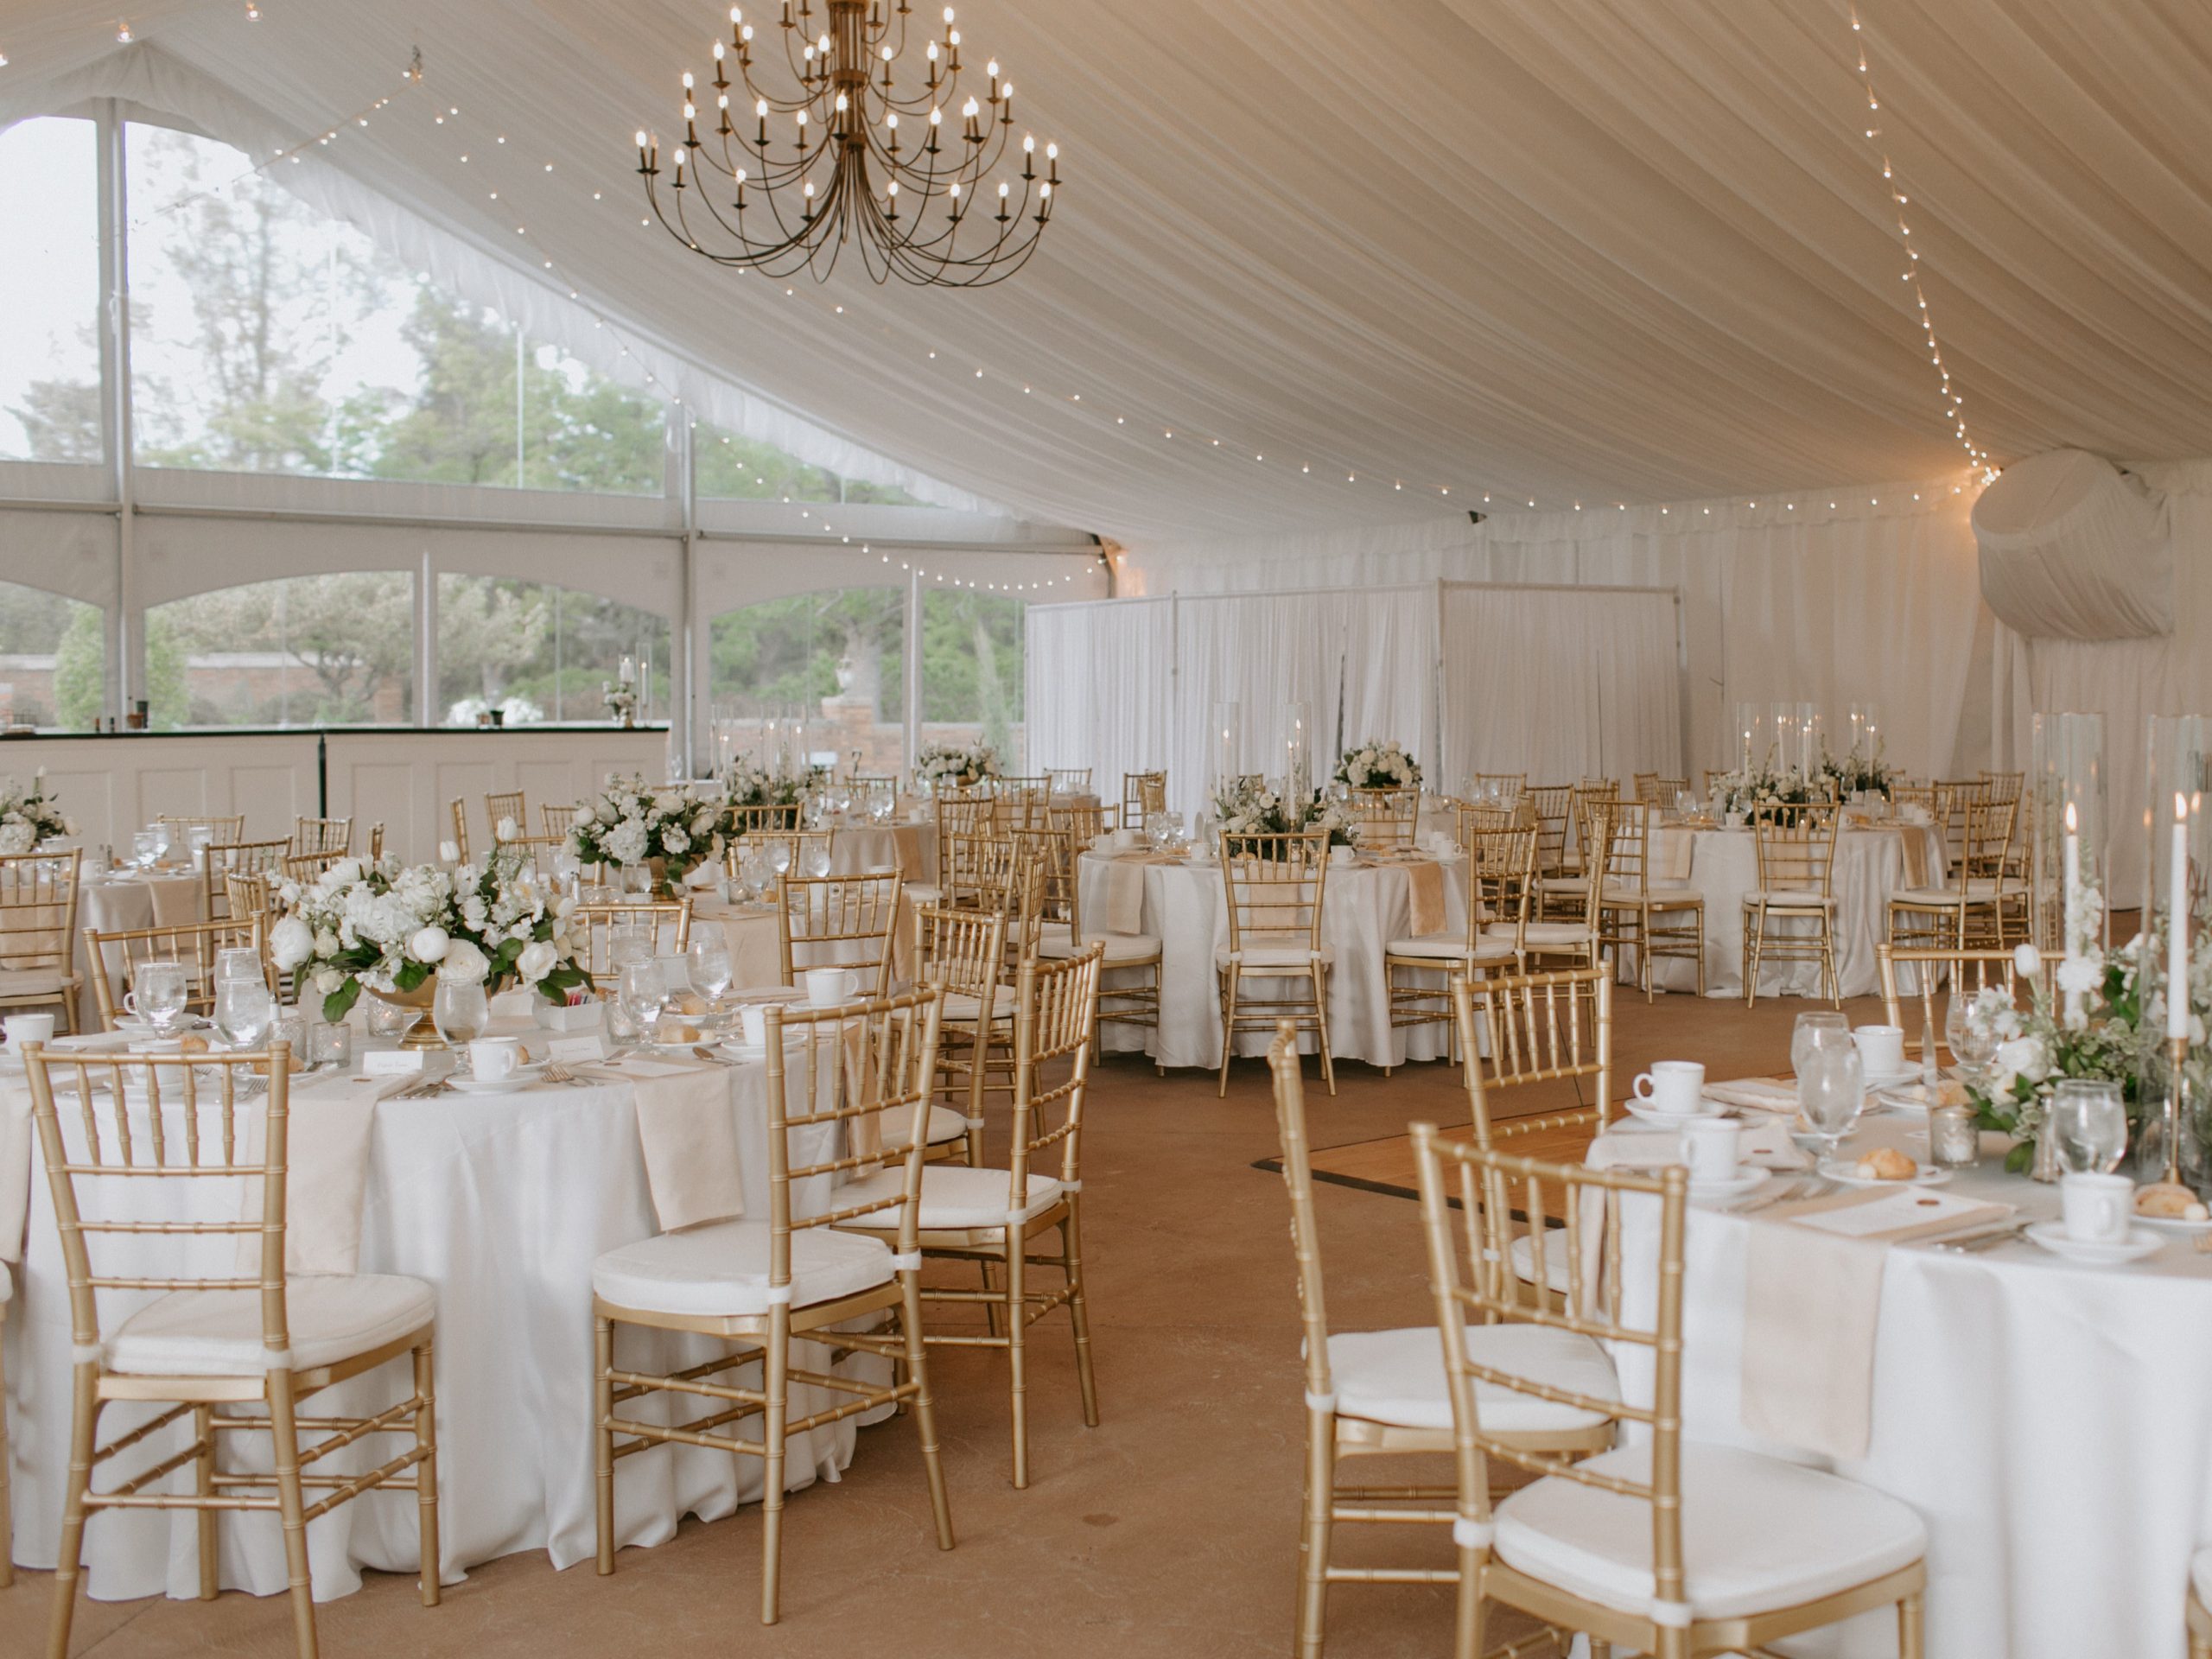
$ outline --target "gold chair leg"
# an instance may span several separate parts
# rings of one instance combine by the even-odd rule
[[[1454,1659],[1480,1659],[1484,1650],[1485,1617],[1482,1569],[1484,1551],[1465,1548],[1459,1552],[1459,1580],[1456,1588],[1456,1613],[1454,1639]]]
[[[764,1486],[761,1624],[772,1626],[779,1618],[781,1529],[784,1508],[784,1473],[791,1315],[787,1303],[773,1306],[763,1362],[766,1400],[763,1415]]]
[[[597,1570],[599,1575],[610,1575],[615,1571],[613,1432],[609,1427],[613,1413],[613,1320],[601,1316],[595,1320],[594,1437]]]
[[[944,1551],[954,1548],[955,1541],[934,1417],[934,1407],[929,1384],[918,1270],[910,1269],[899,1273],[902,1293],[901,1321],[906,1350],[905,1368],[917,1387],[912,1408],[924,1461],[938,1548]]]
[[[1295,1643],[1298,1659],[1320,1659],[1323,1649],[1327,1581],[1335,1479],[1335,1435],[1333,1414],[1307,1407],[1307,1452],[1304,1499],[1305,1510],[1300,1554],[1300,1593],[1296,1616]]]
[[[218,1513],[213,1508],[202,1508],[196,1516],[199,1581],[198,1595],[200,1600],[214,1600],[219,1592]],[[213,1477],[215,1471],[213,1407],[201,1404],[194,1412],[194,1434],[201,1449],[194,1460],[195,1495],[203,1500],[214,1496]]]
[[[1695,922],[1696,978],[1697,995],[1700,1000],[1705,998],[1707,990],[1704,926],[1705,914],[1703,906],[1700,906],[1694,912]]]
[[[1070,1298],[1071,1323],[1074,1341],[1085,1426],[1096,1427],[1100,1421],[1082,1269],[1079,1218],[1080,1194],[1071,1198],[1069,1215],[1061,1224],[1062,1251]]]
[[[96,1391],[96,1369],[91,1364],[78,1364],[74,1370],[70,1456],[49,1624],[48,1659],[67,1659],[79,1569],[86,1516],[85,1497],[89,1487],[100,1406]]]
[[[1924,1645],[1924,1617],[1922,1595],[1916,1592],[1901,1599],[1897,1605],[1898,1637],[1900,1659],[1923,1659]],[[2202,1644],[2192,1642],[2193,1649],[2201,1648]]]
[[[418,1403],[415,1414],[414,1429],[416,1445],[424,1455],[416,1466],[418,1508],[419,1594],[425,1607],[439,1605],[442,1593],[442,1563],[436,1475],[435,1394],[434,1340],[428,1338],[413,1351],[414,1384]]]
[[[1332,1098],[1337,1094],[1326,1009],[1326,968],[1317,963],[1310,970],[1315,988],[1316,1021],[1321,1069],[1327,1091]]]
[[[1764,931],[1764,912],[1755,908],[1745,921],[1745,987],[1747,1007],[1755,1006],[1758,976],[1760,946]]]
[[[988,1299],[983,1305],[986,1316],[988,1334],[995,1339],[1001,1336],[1001,1305],[996,1297],[996,1283],[991,1260],[979,1256],[976,1261],[981,1288]]]
[[[1015,1224],[1003,1229],[1007,1247],[1005,1262],[1007,1287],[1004,1306],[1008,1358],[1013,1452],[1013,1484],[1018,1491],[1028,1485],[1027,1400],[1026,1288],[1027,1243],[1020,1225]]]
[[[1217,1087],[1217,1098],[1225,1098],[1235,1027],[1235,1016],[1238,991],[1238,968],[1232,962],[1223,972],[1220,987],[1223,1027],[1220,1071]]]
[[[274,1448],[275,1475],[287,1567],[289,1590],[298,1659],[317,1659],[318,1647],[309,1564],[305,1536],[306,1523],[299,1461],[299,1448],[291,1374],[289,1370],[270,1372],[266,1383]]]

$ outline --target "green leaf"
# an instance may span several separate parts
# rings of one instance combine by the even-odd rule
[[[395,988],[401,992],[410,991],[417,988],[432,975],[433,970],[431,965],[410,959],[394,975]]]
[[[2015,1144],[2008,1152],[2003,1166],[2009,1173],[2024,1173],[2033,1162],[2034,1143],[2029,1141],[2024,1141]]]
[[[334,1024],[342,1022],[360,995],[361,987],[358,979],[349,976],[337,990],[326,996],[322,1005],[325,1021]]]

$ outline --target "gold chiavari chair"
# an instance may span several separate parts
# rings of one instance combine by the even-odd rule
[[[1573,876],[1538,876],[1531,906],[1541,913],[1522,923],[1493,922],[1485,930],[1495,938],[1510,933],[1518,941],[1521,958],[1571,959],[1592,966],[1600,959],[1604,942],[1598,924],[1613,842],[1611,826],[1620,809],[1614,801],[1592,800],[1576,803],[1586,825],[1583,837],[1586,848]],[[1554,916],[1554,908],[1566,914]]]
[[[1473,796],[1502,804],[1518,800],[1527,791],[1527,773],[1487,773],[1477,772],[1469,775],[1468,782]]]
[[[458,851],[460,862],[468,862],[471,855],[471,846],[465,804],[461,799],[456,798],[449,802],[449,815],[452,831],[451,840]]]
[[[1474,1143],[1484,1147],[1525,1136],[1594,1135],[1606,1128],[1611,1107],[1612,979],[1604,968],[1593,968],[1488,980],[1454,979],[1452,999]],[[1492,1109],[1494,1099],[1522,1087],[1566,1081],[1582,1100],[1586,1081],[1590,1103],[1566,1111],[1510,1116],[1501,1122]],[[1561,1292],[1567,1287],[1562,1237],[1547,1233],[1541,1248],[1523,1240],[1509,1264],[1522,1280]]]
[[[1900,815],[1907,806],[1917,806],[1928,813],[1929,822],[1939,825],[1948,824],[1948,802],[1943,785],[1935,783],[1919,783],[1902,780],[1891,783],[1890,794],[1892,813]]]
[[[383,821],[378,821],[371,826],[369,836],[369,857],[372,863],[380,862],[385,855],[385,826]]]
[[[0,1009],[59,1008],[61,1030],[71,1034],[77,1031],[78,1000],[83,980],[72,963],[80,888],[81,848],[63,851],[0,856]]]
[[[1962,874],[1967,827],[1968,806],[1974,803],[1986,803],[1993,798],[1992,785],[1985,779],[1942,780],[1938,785],[1943,791],[1947,810],[1943,822],[1945,846],[1952,875]]]
[[[198,923],[161,925],[143,929],[108,931],[88,928],[82,930],[97,1008],[103,1030],[116,1031],[121,1009],[118,987],[128,983],[146,962],[175,963],[186,970],[186,1012],[207,1016],[213,1013],[215,969],[220,950],[252,948],[261,960],[273,995],[280,989],[269,968],[266,915],[257,913],[249,917]]]
[[[1632,780],[1636,800],[1656,803],[1659,798],[1660,773],[1639,772],[1633,774]]]
[[[763,1461],[761,1623],[778,1622],[787,1438],[873,1410],[911,1406],[918,1433],[938,1546],[955,1544],[937,1439],[922,1320],[918,1218],[924,1171],[920,1143],[931,1094],[940,997],[926,990],[898,998],[824,1010],[772,1005],[767,1014],[769,1213],[661,1235],[602,1255],[594,1267],[597,1572],[611,1575],[615,1567],[614,1468],[621,1459],[656,1445],[697,1445]],[[666,1375],[617,1365],[617,1338],[622,1326],[691,1333],[728,1344],[720,1356]],[[883,1155],[869,1145],[883,1120],[903,1120],[905,1152],[875,1177],[840,1187],[831,1184],[880,1167]],[[890,1381],[881,1383],[842,1374],[827,1363],[838,1350],[856,1350],[889,1362]],[[794,1382],[837,1395],[836,1402],[795,1417],[789,1396]],[[658,1400],[698,1410],[688,1421],[649,1421],[633,1402]],[[874,1236],[844,1230],[842,1225],[889,1210],[894,1214]],[[758,1363],[761,1381],[748,1387],[738,1367]]]
[[[1704,896],[1685,879],[1660,875],[1652,868],[1652,842],[1660,810],[1656,804],[1640,801],[1622,807],[1611,835],[1611,868],[1599,897],[1601,940],[1617,951],[1632,948],[1636,952],[1641,985],[1649,1003],[1654,997],[1653,965],[1656,959],[1689,960],[1695,964],[1697,995],[1705,995]]]
[[[1987,787],[1990,799],[2000,802],[2017,802],[2021,799],[2024,789],[2024,773],[2020,772],[1998,772],[1984,770],[1979,775],[1978,781]]]
[[[1055,809],[1056,824],[1063,849],[1046,883],[1046,912],[1038,950],[1045,959],[1066,959],[1096,946],[1103,951],[1103,964],[1096,1001],[1096,1027],[1116,1023],[1147,1030],[1157,1030],[1163,957],[1161,938],[1141,932],[1124,934],[1085,926],[1081,899],[1080,853],[1096,832],[1058,826],[1063,811],[1102,815],[1103,808]],[[1055,905],[1065,905],[1065,917],[1052,914]],[[1115,975],[1117,983],[1106,983],[1106,974]],[[1164,1075],[1164,1068],[1155,1061],[1155,1071]],[[1094,1031],[1094,1058],[1099,1052]]]
[[[304,885],[315,882],[333,865],[343,861],[350,855],[341,851],[321,852],[288,855],[282,861],[281,872],[283,877]],[[258,874],[273,885],[276,872],[226,872],[226,893],[231,882],[242,874]]]
[[[576,810],[576,804],[554,805],[542,804],[539,810],[541,833],[544,837],[564,841],[569,836]]]
[[[1118,827],[1128,829],[1141,829],[1145,820],[1151,813],[1166,810],[1166,771],[1163,770],[1123,774],[1123,792]]]
[[[613,972],[609,951],[616,932],[630,929],[652,930],[656,956],[683,955],[688,948],[692,919],[692,898],[687,893],[675,900],[594,900],[578,904],[571,912],[570,929],[579,962],[595,977]]]
[[[1223,1031],[1218,1096],[1224,1096],[1236,1035],[1241,1030],[1274,1031],[1283,1019],[1316,1035],[1322,1074],[1331,1096],[1336,1094],[1327,1020],[1327,979],[1334,957],[1322,934],[1329,843],[1326,831],[1234,836],[1224,830],[1219,840],[1228,925],[1228,940],[1215,954]],[[1247,995],[1246,980],[1278,988],[1269,995]]]
[[[1671,809],[1688,787],[1688,777],[1680,778],[1650,775],[1648,791],[1645,784],[1646,774],[1639,774],[1637,799],[1651,806]]]
[[[334,818],[296,817],[289,851],[296,855],[330,853],[343,855],[350,851],[353,821],[351,817]]]
[[[982,1163],[985,1094],[995,1069],[1012,1089],[1013,1011],[1003,1000],[1002,980],[1007,919],[1002,912],[917,906],[917,981],[943,991],[944,1005],[937,1055],[938,1084],[950,1102],[964,1103],[969,1165]]]
[[[276,882],[269,874],[261,872],[245,873],[232,872],[225,877],[227,917],[237,921],[257,916],[272,918],[280,907]],[[293,880],[311,881],[321,873],[319,868],[309,874],[295,873],[289,868],[295,861],[288,860],[286,874]]]
[[[1354,837],[1363,852],[1400,853],[1410,850],[1415,843],[1420,796],[1416,791],[1354,790],[1350,803]]]
[[[2013,954],[2010,949],[1972,949],[1898,945],[1885,941],[1877,946],[1885,1022],[1903,1028],[1900,969],[1911,969],[1922,1014],[1922,1036],[1919,1051],[1923,1062],[1939,1044],[1942,1024],[1937,1018],[1936,988],[1939,979],[1948,979],[1953,997],[1998,988],[2012,994],[2018,978]]]
[[[1413,1566],[1351,1567],[1334,1562],[1333,1539],[1338,1525],[1452,1525],[1456,1487],[1339,1485],[1338,1467],[1351,1458],[1439,1454],[1452,1448],[1451,1403],[1431,1326],[1331,1333],[1297,1038],[1287,1021],[1269,1049],[1283,1176],[1289,1199],[1302,1326],[1306,1436],[1294,1651],[1300,1659],[1321,1659],[1328,1587],[1338,1583],[1434,1584],[1457,1581],[1456,1569]],[[1586,1338],[1548,1343],[1540,1359],[1520,1332],[1503,1325],[1476,1323],[1464,1326],[1468,1351],[1487,1363],[1534,1363],[1550,1389],[1618,1392],[1604,1352]],[[1484,1399],[1516,1444],[1561,1456],[1600,1452],[1613,1443],[1611,1414],[1562,1405],[1532,1392]]]
[[[1675,1166],[1651,1174],[1553,1163],[1446,1141],[1433,1123],[1412,1126],[1439,1344],[1450,1397],[1459,1492],[1452,1531],[1459,1560],[1454,1659],[1473,1659],[1484,1649],[1486,1603],[1495,1601],[1615,1650],[1675,1659],[1726,1652],[1769,1652],[1776,1641],[1884,1606],[1895,1606],[1902,1659],[1922,1659],[1926,1529],[1911,1508],[1867,1486],[1738,1447],[1687,1441],[1683,1433],[1682,1358],[1687,1171]],[[1604,1414],[1643,1426],[1634,1442],[1575,1463],[1510,1438],[1504,1403],[1536,1390],[1554,1406]],[[1637,1353],[1652,1375],[1649,1404],[1632,1404],[1585,1385],[1551,1386],[1530,1357],[1571,1337],[1601,1343],[1618,1354]],[[1501,1268],[1513,1244],[1545,1229],[1547,1190],[1560,1194],[1570,1281],[1598,1291],[1560,1306],[1528,1298]],[[1626,1294],[1618,1217],[1630,1203],[1655,1207],[1657,1245],[1633,1301]],[[1465,1338],[1471,1321],[1478,1331],[1516,1333],[1528,1344],[1486,1355]],[[1536,1477],[1495,1500],[1493,1462]]]
[[[212,842],[237,843],[244,839],[244,815],[228,815],[197,816],[162,814],[156,821],[170,830],[171,857],[181,854],[188,847],[190,836],[194,830],[204,830]]]
[[[225,879],[229,874],[281,874],[291,852],[291,842],[288,839],[210,844],[206,848],[202,879],[202,914],[207,920],[221,919],[227,915]]]
[[[801,804],[793,803],[732,806],[733,835],[739,837],[758,833],[794,833],[800,830]]]
[[[490,791],[484,796],[486,820],[494,844],[526,834],[528,827],[526,791],[518,790],[511,791]],[[502,836],[499,827],[504,821],[512,821],[515,830],[512,835]]]
[[[268,1513],[281,1519],[296,1650],[305,1659],[317,1652],[307,1530],[310,1520],[368,1490],[411,1490],[416,1494],[421,1601],[439,1602],[434,1364],[436,1294],[423,1281],[387,1274],[289,1274],[286,1260],[289,1051],[280,1042],[263,1052],[175,1058],[70,1055],[34,1046],[25,1054],[33,1113],[60,1234],[75,1357],[68,1466],[48,1638],[51,1659],[67,1654],[86,1519],[100,1510],[197,1511],[199,1596],[212,1601],[219,1588],[218,1517],[225,1512]],[[371,1415],[298,1413],[301,1403],[322,1390],[404,1357],[413,1367],[401,1399]],[[94,1471],[168,1424],[186,1423],[193,1440],[130,1477],[92,1490]],[[360,1472],[329,1472],[321,1455],[382,1433],[410,1436],[412,1445]],[[148,1421],[99,1445],[99,1419],[111,1403],[163,1408]],[[210,1178],[243,1182],[245,1202],[202,1203],[181,1223],[176,1207]],[[268,1437],[270,1473],[219,1452]],[[160,1292],[119,1319],[111,1296]],[[189,1470],[189,1491],[163,1491],[167,1475]]]
[[[1002,1350],[1008,1356],[1014,1487],[1029,1485],[1027,1397],[1028,1327],[1063,1306],[1071,1317],[1084,1423],[1099,1423],[1081,1253],[1081,1140],[1101,954],[1094,946],[1073,959],[1025,963],[1014,991],[1015,1076],[1008,1162],[1006,1167],[927,1166],[921,1173],[918,1242],[925,1259],[978,1263],[983,1288],[923,1287],[923,1301],[988,1309],[988,1332],[925,1330],[930,1345]],[[898,1193],[898,1172],[885,1170],[840,1192],[842,1201],[856,1206],[878,1192],[887,1200]],[[880,1233],[898,1224],[887,1209],[844,1224]],[[1033,1287],[1033,1269],[1057,1269],[1059,1284]],[[1057,1234],[1058,1253],[1039,1253],[1033,1242]]]
[[[1769,962],[1809,961],[1820,963],[1825,995],[1841,1007],[1834,945],[1835,901],[1833,892],[1834,864],[1841,816],[1833,805],[1783,805],[1763,808],[1752,816],[1759,886],[1743,898],[1745,979],[1747,1006],[1755,1005],[1761,968]]]
[[[1448,1058],[1456,1033],[1448,985],[1451,976],[1481,976],[1501,966],[1520,966],[1535,860],[1536,832],[1533,826],[1510,825],[1497,829],[1463,830],[1461,845],[1468,858],[1467,922],[1465,930],[1391,940],[1385,951],[1386,987],[1393,1027],[1446,1026]],[[1489,932],[1491,923],[1510,921],[1510,933]]]
[[[2024,881],[2006,873],[2018,803],[1970,798],[1964,803],[1962,837],[1953,884],[1892,890],[1887,899],[1887,938],[1891,943],[1913,945],[1997,948],[2025,936],[2028,899]]]
[[[1537,868],[1540,877],[1551,877],[1567,873],[1570,868],[1567,861],[1568,826],[1575,796],[1574,785],[1536,785],[1526,791],[1523,798],[1532,802],[1539,832]]]
[[[995,781],[992,799],[992,819],[1001,830],[1045,826],[1048,823],[1053,794],[1049,774],[1030,776],[1002,776]]]
[[[1048,813],[1048,827],[1070,836],[1073,849],[1077,854],[1092,844],[1108,828],[1108,808],[1096,804],[1066,801],[1057,796]]]
[[[1055,797],[1090,793],[1092,789],[1093,768],[1086,766],[1078,768],[1048,768],[1046,775]]]
[[[879,999],[891,991],[894,935],[899,913],[900,877],[893,874],[810,878],[785,875],[779,880],[778,912],[782,983],[792,987],[809,968],[833,966],[853,969],[862,996]]]

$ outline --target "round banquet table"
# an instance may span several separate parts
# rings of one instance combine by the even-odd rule
[[[106,932],[192,924],[203,920],[204,877],[195,870],[158,869],[150,873],[130,872],[97,876],[88,872],[80,880],[77,921],[79,937],[74,944],[74,966],[84,980],[79,995],[79,1031],[99,1030],[99,1018],[81,931],[89,928]]]
[[[1747,1258],[1781,1222],[1692,1206],[1687,1236],[1683,1391],[1688,1438],[1744,1446],[1827,1467],[1910,1503],[1928,1526],[1927,1652],[1935,1656],[2009,1655],[2010,1659],[2082,1659],[2089,1654],[2182,1659],[2183,1602],[2191,1554],[2212,1537],[2212,1258],[2175,1235],[2150,1259],[2115,1268],[2075,1266],[2022,1239],[1964,1255],[1895,1244],[1885,1255],[1873,1352],[1870,1435],[1864,1457],[1838,1462],[1754,1438],[1741,1424]],[[2015,1220],[2056,1217],[2058,1189],[2002,1172],[2003,1136],[1984,1135],[1982,1162],[1940,1190],[2016,1205]],[[1647,1322],[1653,1305],[1657,1205],[1643,1198],[1624,1207],[1626,1312]],[[1895,1659],[1895,1619],[1885,1610],[1782,1646],[1789,1654]],[[1925,1158],[1924,1128],[1911,1121],[1871,1116],[1851,1146],[1896,1145]],[[1618,1352],[1625,1397],[1650,1402],[1649,1350]]]
[[[456,1582],[469,1565],[520,1550],[547,1549],[556,1569],[594,1554],[592,1266],[600,1254],[658,1232],[630,1084],[608,1081],[584,1086],[537,1086],[515,1094],[383,1100],[374,1109],[359,1270],[415,1275],[435,1289],[442,1579]],[[41,1164],[32,1185],[22,1292],[6,1311],[16,1560],[48,1569],[55,1562],[70,1421],[71,1329],[58,1235]],[[641,1546],[665,1541],[687,1511],[711,1520],[761,1495],[759,1461],[693,1448],[658,1447],[625,1459],[616,1490],[618,1542]],[[88,1591],[99,1599],[197,1595],[194,1518],[187,1513],[103,1511],[87,1525]],[[308,1534],[317,1599],[351,1593],[365,1569],[413,1573],[419,1563],[413,1493],[369,1493],[314,1522]],[[747,1215],[765,1217],[769,1204],[765,1061],[728,1070]],[[270,1595],[287,1585],[280,1531],[272,1516],[222,1517],[222,1586]],[[836,1478],[855,1453],[851,1421],[791,1438],[788,1487]],[[618,1362],[671,1367],[707,1357],[715,1346],[698,1338],[626,1327]],[[379,1408],[404,1395],[405,1357],[317,1397],[340,1409]],[[236,1184],[194,1183],[196,1201],[235,1214]],[[126,1427],[132,1407],[111,1405],[102,1416],[104,1440]],[[834,1396],[795,1387],[793,1414],[829,1403]],[[827,1203],[827,1191],[793,1192],[803,1212]],[[0,1083],[0,1112],[10,1090],[28,1112],[20,1077]],[[296,1096],[295,1133],[313,1106],[304,1090]],[[839,1369],[880,1363],[855,1356]]]
[[[1879,994],[1878,945],[1887,936],[1887,902],[1891,892],[1910,885],[1905,836],[1917,837],[1930,884],[1940,884],[1945,861],[1943,836],[1936,825],[1897,824],[1845,828],[1839,836],[1834,872],[1835,963],[1841,995],[1850,997]],[[1745,896],[1758,887],[1758,856],[1751,829],[1658,827],[1652,833],[1649,859],[1653,887],[1669,875],[1682,879],[1682,841],[1691,842],[1687,881],[1704,897],[1706,988],[1708,997],[1741,997],[1745,993]],[[1815,960],[1763,963],[1758,989],[1761,995],[1821,997],[1821,969]],[[1661,958],[1654,962],[1654,984],[1662,990],[1694,992],[1695,965],[1688,960]],[[1803,925],[1777,920],[1770,925],[1776,931]],[[1633,963],[1633,952],[1623,952],[1624,969]]]
[[[1406,863],[1364,863],[1330,868],[1325,886],[1323,937],[1334,956],[1328,976],[1328,1017],[1332,1058],[1389,1066],[1442,1058],[1449,1049],[1446,1026],[1391,1027],[1383,957],[1389,942],[1410,934],[1410,876]],[[1141,931],[1162,939],[1159,1022],[1155,1030],[1110,1023],[1101,1027],[1100,1040],[1108,1052],[1144,1051],[1162,1066],[1218,1067],[1221,1059],[1222,1018],[1214,957],[1228,944],[1227,902],[1219,863],[1147,861],[1145,867]],[[1086,932],[1094,936],[1108,928],[1108,889],[1113,858],[1088,852],[1079,861],[1082,914]],[[1444,862],[1445,933],[1464,937],[1466,925],[1465,861]],[[1255,1030],[1239,1034],[1236,1053],[1263,1055],[1269,1034]],[[1420,978],[1441,989],[1446,978],[1440,970]],[[1302,1039],[1305,1052],[1316,1052],[1313,1035]],[[1124,971],[1107,976],[1110,985],[1130,976]]]

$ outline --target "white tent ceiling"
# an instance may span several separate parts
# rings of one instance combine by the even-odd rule
[[[1035,131],[1065,144],[1066,186],[1040,255],[1012,283],[977,294],[874,288],[849,264],[826,289],[731,276],[640,226],[631,130],[671,124],[679,71],[702,63],[727,5],[593,0],[263,0],[257,23],[238,0],[147,0],[129,9],[134,47],[84,0],[0,0],[0,122],[124,85],[132,54],[218,84],[275,133],[308,134],[392,89],[418,43],[426,79],[317,157],[516,273],[573,288],[663,349],[688,396],[730,386],[1020,514],[1139,541],[1432,519],[1442,506],[1659,500],[1940,474],[1962,463],[1942,412],[1865,124],[1849,20],[1834,0],[963,0],[966,39],[1004,60]],[[1937,327],[1975,439],[2001,461],[2062,444],[2143,459],[2212,453],[2212,10],[2177,0],[1866,0],[1860,10]]]

